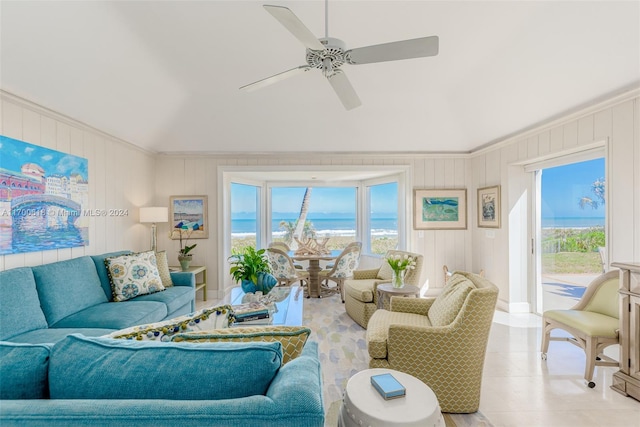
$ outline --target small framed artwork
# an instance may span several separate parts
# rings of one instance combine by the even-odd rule
[[[434,230],[441,229],[467,229],[467,204],[466,189],[414,189],[414,229],[430,229]]]
[[[208,203],[207,196],[170,196],[170,224],[172,232],[170,233],[171,239],[176,240],[180,239],[180,233],[173,232],[178,229],[182,231],[183,239],[186,233],[190,239],[208,238],[208,230],[207,209]]]
[[[478,209],[477,208],[478,216],[478,227],[485,228],[500,228],[501,224],[501,220],[500,215],[501,211],[500,190],[500,186],[479,188],[477,191]]]

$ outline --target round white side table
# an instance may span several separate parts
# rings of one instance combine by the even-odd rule
[[[378,308],[384,308],[388,309],[391,296],[398,296],[407,297],[411,296],[419,298],[420,294],[420,290],[417,286],[411,285],[406,285],[401,288],[394,288],[391,283],[385,283],[377,285],[378,301]]]
[[[421,381],[411,375],[391,369],[367,369],[356,374],[349,379],[344,394],[338,422],[338,427],[391,427],[395,426],[412,427],[444,427],[445,423],[436,397],[433,391]],[[406,396],[386,401],[371,384],[370,376],[384,373],[391,373],[406,389]]]

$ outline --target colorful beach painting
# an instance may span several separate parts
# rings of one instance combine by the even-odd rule
[[[82,215],[89,204],[88,159],[31,144],[4,136],[0,137],[0,255],[84,246],[88,246],[88,219]]]
[[[422,221],[458,221],[459,217],[459,202],[457,197],[450,198],[432,197],[424,197],[422,203],[423,206],[422,211]]]

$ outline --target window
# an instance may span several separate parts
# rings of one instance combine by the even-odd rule
[[[375,185],[367,186],[368,202],[368,215],[366,221],[366,232],[369,244],[367,248],[371,254],[384,254],[389,250],[398,248],[398,184],[396,181]]]
[[[357,188],[352,186],[342,187],[286,187],[272,186],[271,191],[271,241],[283,241],[290,246],[295,245],[293,238],[299,219],[305,219],[302,228],[302,238],[328,238],[327,249],[341,250],[348,244],[356,240],[357,220],[356,208],[357,204]]]
[[[260,216],[259,212],[260,196],[260,187],[250,185],[235,183],[231,183],[231,249],[239,249],[245,246],[260,246]]]

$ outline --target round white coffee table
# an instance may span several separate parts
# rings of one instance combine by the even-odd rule
[[[407,426],[424,427],[444,427],[445,423],[436,397],[433,391],[421,381],[411,375],[391,369],[367,369],[356,374],[350,378],[345,389],[338,422],[339,427],[359,427],[363,426],[380,427]],[[370,376],[384,373],[391,373],[406,389],[406,396],[386,401],[371,384]]]
[[[391,283],[385,283],[377,285],[378,301],[378,308],[386,308],[388,309],[391,296],[398,296],[407,297],[411,296],[419,298],[420,294],[420,290],[417,286],[411,285],[406,285],[401,288],[394,288]]]

